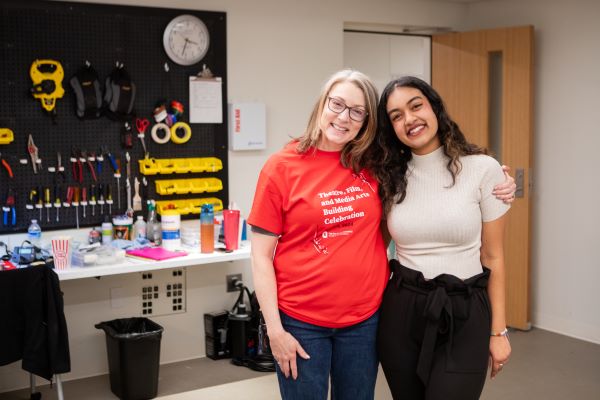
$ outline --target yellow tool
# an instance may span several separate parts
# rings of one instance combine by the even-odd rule
[[[8,128],[0,128],[0,145],[4,145],[13,142],[14,138],[14,134],[12,130]]]
[[[33,97],[40,100],[44,109],[49,112],[55,111],[56,101],[58,98],[62,98],[64,94],[64,90],[62,86],[62,81],[64,77],[64,71],[62,66],[59,62],[54,60],[45,59],[43,60],[35,60],[32,64],[30,70],[30,76],[33,82],[33,86],[31,90]]]

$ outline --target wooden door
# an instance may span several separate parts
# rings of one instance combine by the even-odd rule
[[[511,328],[530,329],[530,250],[531,202],[530,189],[532,158],[533,122],[533,26],[526,26],[439,35],[434,35],[432,43],[432,84],[443,98],[451,115],[457,122],[470,141],[489,148],[494,141],[501,163],[511,166],[513,176],[522,175],[522,184],[508,216],[505,244],[507,307],[507,323]],[[490,69],[499,64],[500,79],[491,79]],[[499,109],[491,110],[490,103],[497,103]],[[497,91],[489,90],[500,80]],[[493,130],[497,131],[496,136],[489,134]]]

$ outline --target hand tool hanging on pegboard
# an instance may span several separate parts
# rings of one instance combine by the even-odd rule
[[[87,187],[86,186],[82,186],[81,189],[81,199],[80,203],[82,207],[83,213],[83,218],[86,219],[86,210],[88,203]]]
[[[98,196],[97,203],[99,204],[100,208],[100,214],[104,216],[105,193],[104,195],[104,185],[102,184],[101,183],[98,187]]]
[[[9,185],[7,190],[7,194],[5,200],[3,208],[3,224],[5,227],[12,226],[16,226],[17,222],[17,218],[15,206],[16,202],[15,194],[13,188]]]
[[[111,186],[112,185],[108,184],[105,187],[106,192],[105,201],[107,205],[108,203],[109,209],[109,216],[112,216],[112,208],[113,200]]]
[[[28,138],[27,150],[30,156],[32,163],[33,173],[36,174],[38,173],[38,169],[41,169],[41,160],[39,157],[39,153],[38,148],[35,144],[32,135],[30,134]]]
[[[49,187],[45,187],[47,188],[44,188],[44,206],[46,209],[46,222],[49,223],[50,221],[50,210],[52,207],[51,196]]]
[[[122,127],[120,135],[121,143],[121,147],[125,149],[129,149],[133,148],[133,141],[134,139],[131,125],[129,122],[125,122]]]
[[[129,153],[130,152],[126,152],[126,188],[127,202],[127,206],[126,215],[132,219],[134,212],[132,205],[131,179],[131,166],[130,168],[131,160]]]
[[[146,147],[145,138],[145,133],[150,123],[148,119],[144,118],[137,118],[136,121],[136,128],[138,132],[138,138],[139,138],[143,148],[144,158],[148,158],[149,154]]]
[[[97,202],[96,190],[96,186],[93,184],[90,185],[89,196],[89,203],[92,209],[92,216],[95,216],[95,210]]]
[[[12,168],[7,160],[3,157],[2,158],[2,153],[0,153],[0,157],[1,163],[3,167],[7,172],[10,179],[12,179],[14,178],[14,174]]]
[[[15,209],[16,201],[14,191],[12,188],[12,183],[14,180],[14,174],[12,169],[10,165],[6,159],[2,157],[2,154],[0,153],[1,164],[6,171],[8,175],[8,186],[7,193],[5,201],[3,208],[3,220],[4,226],[16,226],[16,207]]]
[[[56,183],[55,182],[54,191],[54,198],[55,198],[54,202],[54,206],[56,210],[56,222],[60,222],[60,208],[62,207],[61,196],[61,190],[60,186]]]
[[[44,60],[35,60],[30,67],[30,75],[33,85],[30,90],[34,98],[39,99],[44,109],[51,114],[54,122],[56,115],[56,100],[63,97],[64,91],[62,85],[62,81],[64,77],[64,71],[60,62],[54,60],[46,59]]]
[[[73,147],[72,147],[70,160],[71,164],[72,177],[74,182],[79,183],[83,183],[83,164],[77,150]]]
[[[97,176],[95,172],[95,169],[92,163],[95,161],[95,157],[91,153],[87,153],[84,151],[81,152],[82,159],[84,159],[88,167],[91,176],[94,182],[97,182]]]

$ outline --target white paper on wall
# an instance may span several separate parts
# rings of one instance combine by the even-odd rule
[[[223,123],[222,100],[222,81],[220,77],[212,78],[202,78],[195,76],[189,77],[189,96],[190,118],[190,123]]]

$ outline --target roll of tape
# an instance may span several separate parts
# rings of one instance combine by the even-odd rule
[[[183,144],[189,141],[192,133],[190,125],[184,122],[178,122],[171,127],[171,139],[173,143],[178,144]],[[179,129],[184,129],[184,135],[179,137],[177,133]]]
[[[151,136],[154,141],[155,142],[159,144],[164,144],[168,142],[171,138],[171,133],[170,129],[166,124],[162,123],[158,123],[153,126],[151,132]],[[159,137],[158,132],[160,130],[164,132],[164,137]]]
[[[163,121],[167,118],[167,111],[165,107],[164,106],[160,106],[155,109],[153,115],[154,113],[154,118],[157,123],[159,123]]]
[[[171,109],[173,110],[173,114],[177,115],[181,115],[184,111],[184,107],[183,104],[175,100],[174,99],[171,103]]]

